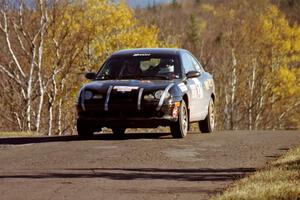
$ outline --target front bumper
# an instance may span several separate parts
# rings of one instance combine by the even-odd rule
[[[178,121],[178,110],[181,102],[171,102],[162,106],[160,110],[153,109],[157,106],[154,104],[148,105],[143,105],[142,110],[133,109],[129,106],[123,105],[115,105],[114,108],[107,111],[99,110],[89,110],[83,111],[78,105],[78,119],[81,124],[85,124],[85,126],[92,127],[99,129],[103,127],[107,127],[110,128],[114,127],[135,128],[154,128],[160,126],[168,126],[174,122]],[[117,108],[123,108],[121,109],[115,109]]]

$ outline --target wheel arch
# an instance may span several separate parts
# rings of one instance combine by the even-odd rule
[[[182,100],[184,100],[188,109],[189,109],[189,99],[187,94],[184,94],[182,98]]]
[[[189,102],[189,98],[187,94],[184,94],[182,98],[182,99],[185,103],[187,108],[188,116],[188,121],[190,121],[190,109],[189,104],[190,106]],[[190,122],[188,125],[188,130],[190,130]]]
[[[214,103],[215,101],[215,94],[213,93],[212,92],[211,97],[213,100]]]

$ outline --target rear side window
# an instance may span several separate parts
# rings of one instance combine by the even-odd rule
[[[193,63],[192,63],[190,55],[187,53],[183,53],[182,56],[182,64],[185,71],[185,73],[187,73],[191,71],[196,71],[196,69]]]

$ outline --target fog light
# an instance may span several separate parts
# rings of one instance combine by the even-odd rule
[[[156,91],[154,95],[156,99],[161,99],[162,95],[164,94],[164,90],[160,90]],[[171,95],[168,91],[165,95],[165,99],[169,99],[171,96]]]
[[[177,106],[176,106],[173,108],[172,115],[174,118],[177,117],[178,117],[178,110],[179,110]]]

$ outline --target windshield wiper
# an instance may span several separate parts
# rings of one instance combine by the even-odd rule
[[[144,78],[157,78],[165,80],[169,80],[170,78],[168,76],[158,75],[142,75],[139,77]]]
[[[136,79],[140,77],[137,75],[123,75],[118,78],[123,79]]]

